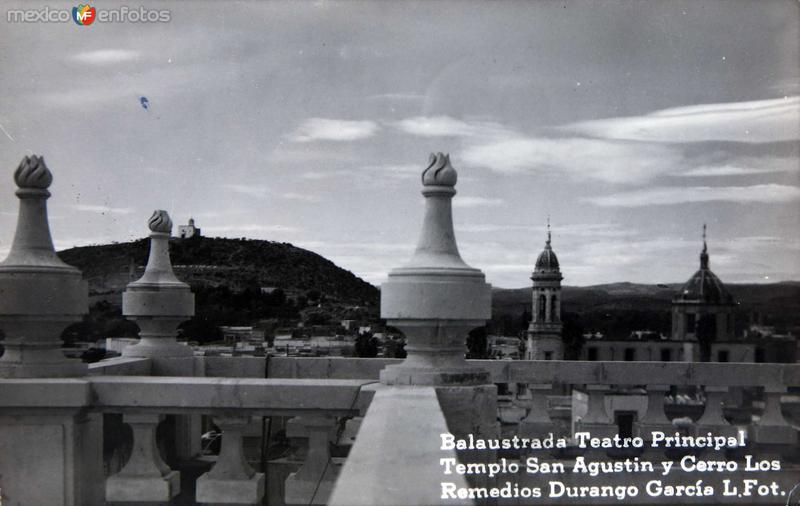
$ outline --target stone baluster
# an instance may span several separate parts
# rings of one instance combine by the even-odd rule
[[[191,292],[188,285],[178,280],[173,273],[169,253],[169,240],[173,223],[166,211],[156,210],[148,221],[150,231],[150,252],[144,275],[138,280],[129,284],[123,294],[122,310],[125,316],[136,323],[140,329],[140,339],[137,344],[126,347],[123,351],[123,356],[136,357],[147,357],[153,361],[153,375],[193,376],[193,352],[189,347],[179,344],[176,340],[177,325],[194,315],[194,296]]]
[[[156,441],[156,428],[164,416],[154,414],[125,414],[123,419],[133,430],[133,444],[131,456],[120,472],[106,479],[106,502],[134,502],[138,504],[158,504],[167,503],[180,492],[180,473],[170,469],[162,459]]]
[[[591,433],[593,437],[610,437],[617,433],[617,428],[608,414],[605,403],[605,395],[609,390],[608,385],[587,385],[587,412],[576,424],[576,429],[580,431],[587,431]]]
[[[336,433],[336,419],[330,416],[310,415],[305,415],[291,419],[287,429],[287,436],[299,438],[304,437],[308,438],[308,444],[304,462],[298,471],[289,475],[285,483],[285,504],[326,504],[335,484],[339,470],[331,460],[329,443],[335,439]]]
[[[612,419],[608,414],[605,401],[605,395],[611,388],[607,385],[586,385],[587,403],[587,410],[585,414],[579,421],[575,423],[575,430],[582,432],[589,432],[592,437],[612,437],[618,433],[618,428]],[[591,458],[606,458],[603,456],[607,454],[611,455],[614,454],[614,450],[588,449],[584,449],[584,455]]]
[[[531,394],[530,409],[525,418],[519,422],[519,435],[523,438],[548,438],[551,433],[556,437],[566,436],[566,434],[561,434],[558,426],[551,417],[549,413],[550,408],[548,394],[553,394],[553,388],[551,384],[528,384],[527,388]],[[553,448],[546,452],[531,450],[521,450],[521,458],[525,459],[529,456],[535,456],[541,462],[549,461],[551,457],[560,457],[561,453],[559,449]]]
[[[242,432],[251,420],[251,416],[214,416],[213,421],[222,431],[221,449],[216,462],[210,471],[204,474],[197,480],[196,489],[196,498],[198,503],[220,505],[225,504],[248,505],[261,504],[265,491],[265,478],[263,473],[258,473],[249,465],[243,452],[242,439]]]
[[[670,389],[669,385],[652,384],[647,386],[647,394],[648,398],[646,411],[642,419],[634,422],[634,434],[642,438],[645,442],[645,454],[650,455],[655,458],[659,455],[663,455],[663,451],[652,448],[652,432],[658,431],[670,434],[674,432],[675,428],[665,413],[665,395]]]
[[[531,407],[526,416],[520,423],[519,429],[521,437],[530,438],[538,438],[543,437],[553,432],[554,424],[549,414],[549,407],[547,394],[552,392],[552,384],[528,384],[527,387],[531,394]]]
[[[781,397],[786,391],[786,387],[780,386],[765,386],[764,391],[764,410],[759,419],[748,427],[748,439],[756,445],[759,457],[766,458],[784,456],[781,454],[794,452],[798,444],[798,430],[788,424],[781,411]]]
[[[0,378],[51,377],[80,376],[87,374],[87,366],[79,360],[66,358],[62,352],[60,334],[68,324],[78,321],[88,310],[88,288],[79,270],[62,262],[55,253],[48,223],[46,201],[51,195],[48,190],[53,178],[42,157],[33,155],[24,157],[14,174],[19,202],[19,211],[16,231],[8,257],[0,265],[0,327],[5,333],[5,353],[0,359]]]
[[[702,416],[696,423],[696,430],[698,434],[706,434],[708,431],[715,435],[720,436],[734,437],[738,435],[738,429],[730,424],[724,417],[723,408],[723,400],[729,388],[725,386],[707,386],[705,389],[706,402],[704,411]]]

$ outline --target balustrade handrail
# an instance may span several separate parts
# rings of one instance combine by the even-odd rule
[[[83,378],[13,379],[0,382],[0,408],[84,407],[92,411],[122,413],[191,414],[223,415],[228,414],[266,416],[294,416],[322,411],[331,416],[343,416],[358,415],[369,403],[374,392],[361,387],[374,382],[369,380],[291,379],[124,376],[90,376]]]
[[[768,388],[778,388],[800,386],[800,364],[752,363],[674,362],[570,361],[503,360],[470,360],[469,363],[479,365],[489,372],[493,383],[542,383],[617,385],[640,385],[657,384],[681,386],[762,386]],[[268,377],[307,378],[376,379],[380,370],[388,364],[397,363],[398,359],[320,358],[274,357],[269,359]]]

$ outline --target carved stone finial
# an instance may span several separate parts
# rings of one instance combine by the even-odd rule
[[[0,327],[5,333],[5,353],[0,359],[0,378],[49,377],[81,376],[87,373],[86,365],[79,360],[67,359],[62,352],[59,337],[66,326],[81,319],[88,309],[88,287],[79,270],[64,263],[55,253],[47,217],[47,202],[52,176],[42,158],[34,155],[24,157],[13,175],[19,189],[15,192],[20,201],[15,234],[8,256],[0,265]]]
[[[170,234],[172,229],[172,222],[167,212],[163,210],[155,210],[148,221],[148,225],[151,231],[154,232],[165,233]]]
[[[140,328],[140,343],[126,347],[123,351],[123,356],[158,358],[192,357],[192,350],[188,347],[177,343],[175,337],[177,326],[194,315],[194,297],[188,285],[180,281],[173,272],[169,251],[169,235],[173,223],[165,210],[155,210],[147,223],[152,233],[150,237],[150,252],[143,276],[138,280],[128,284],[122,296],[122,312],[124,316],[136,322]],[[183,363],[174,363],[170,370],[185,375],[184,368],[190,364]]]
[[[16,183],[19,188],[32,189],[47,189],[51,184],[53,179],[52,174],[47,167],[43,157],[32,155],[23,158],[15,172],[14,177]]]
[[[381,317],[405,334],[408,342],[408,357],[403,363],[389,366],[380,373],[383,384],[419,384],[432,385],[455,384],[489,384],[489,374],[479,367],[467,363],[464,358],[464,345],[468,331],[485,323],[491,316],[491,289],[481,271],[466,265],[458,251],[453,226],[452,205],[457,177],[448,155],[440,153],[432,155],[428,166],[422,175],[422,194],[425,198],[425,210],[417,247],[408,263],[391,271],[381,289]]]
[[[422,174],[422,184],[425,186],[455,186],[457,181],[457,174],[450,162],[449,154],[440,153],[431,153],[428,166]]]

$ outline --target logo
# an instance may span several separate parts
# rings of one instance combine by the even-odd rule
[[[96,16],[96,9],[88,4],[81,4],[72,9],[72,17],[76,24],[83,26],[87,26],[92,24],[95,20]]]

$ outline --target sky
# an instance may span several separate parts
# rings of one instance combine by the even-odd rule
[[[548,215],[565,285],[588,285],[611,282],[669,283],[686,281],[699,266],[702,223],[707,223],[711,267],[726,283],[800,280],[800,6],[796,1],[696,1],[348,2],[124,3],[131,8],[169,10],[169,23],[10,23],[8,9],[70,9],[77,4],[50,2],[3,3],[0,11],[0,258],[6,257],[18,214],[12,175],[23,155],[42,154],[54,176],[48,208],[56,249],[138,239],[148,234],[146,221],[154,209],[167,209],[177,227],[193,217],[206,236],[241,237],[287,242],[315,251],[375,285],[408,260],[417,241],[423,206],[419,178],[432,151],[449,153],[459,177],[454,205],[455,230],[462,257],[498,287],[529,287],[532,267],[544,245]],[[123,4],[91,3],[98,10],[118,9]]]

